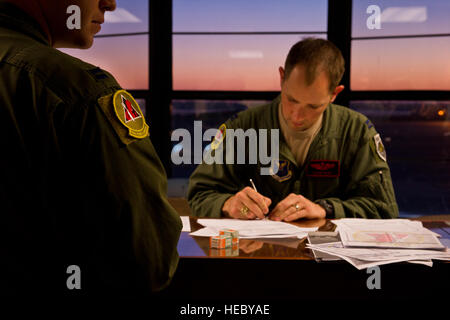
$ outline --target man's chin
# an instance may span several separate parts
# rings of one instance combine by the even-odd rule
[[[92,47],[94,42],[94,41],[93,37],[84,37],[80,39],[76,42],[77,47],[80,49],[88,49]]]

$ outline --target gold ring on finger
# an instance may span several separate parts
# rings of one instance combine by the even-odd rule
[[[240,212],[243,217],[247,217],[248,215],[249,208],[247,206],[243,205],[240,210]]]
[[[294,206],[297,212],[298,211],[301,209],[299,204],[297,204],[299,203],[295,204],[295,206]]]

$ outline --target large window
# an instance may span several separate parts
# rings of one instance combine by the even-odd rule
[[[353,0],[352,36],[357,38],[364,37],[397,36],[437,35],[450,34],[450,21],[447,16],[450,10],[450,2],[446,0],[379,0],[375,1],[367,0]],[[373,5],[379,6],[381,16],[381,24],[379,29],[375,28],[371,29],[367,27],[367,20],[375,11],[369,9],[370,13],[367,13],[367,8]]]
[[[237,100],[232,92],[275,92],[280,90],[278,67],[283,66],[287,53],[292,45],[303,38],[312,36],[326,38],[327,26],[327,1],[255,0],[244,1],[236,0],[199,0],[195,1],[173,0],[173,90],[178,91],[197,91],[201,97],[202,92],[219,91],[228,92],[229,99],[219,101],[206,99],[197,100],[175,100],[172,104],[172,130],[179,128],[186,128],[193,134],[194,121],[202,121],[202,129],[216,128],[234,114],[249,107],[266,103],[268,100]],[[172,177],[188,177],[196,166],[192,165],[172,165]],[[172,142],[176,152],[181,152],[177,146],[177,142]]]
[[[353,1],[352,37],[351,50],[351,90],[450,90],[450,59],[448,58],[450,50],[450,20],[448,16],[450,9],[450,2],[446,0],[411,0],[407,1],[391,0],[372,1],[368,0]],[[374,24],[374,16],[380,13],[379,25]],[[367,9],[376,5],[367,14]]]
[[[107,19],[91,50],[63,50],[112,73],[123,87],[132,91],[142,107],[150,111],[151,138],[171,178],[182,178],[184,192],[186,180],[196,165],[174,165],[170,160],[168,149],[182,152],[178,141],[170,141],[172,131],[184,128],[194,135],[194,121],[202,121],[202,131],[217,127],[235,113],[267,102],[274,98],[280,89],[278,67],[283,65],[289,48],[300,39],[311,36],[329,38],[341,49],[346,59],[347,69],[343,82],[346,88],[338,98],[341,103],[367,115],[380,133],[386,148],[400,211],[403,216],[432,213],[450,213],[450,104],[448,100],[450,89],[450,21],[450,2],[446,0],[250,0],[163,0],[117,0],[118,10],[107,14]],[[379,9],[379,20],[373,19]]]
[[[447,16],[450,11],[450,2],[443,0],[411,0],[405,1],[393,0],[369,1],[353,1],[351,53],[350,97],[357,95],[365,99],[351,101],[350,107],[364,114],[370,118],[381,135],[386,148],[401,216],[405,217],[418,215],[450,213],[450,120],[450,101],[442,101],[442,93],[450,90],[450,60],[448,56],[450,49],[450,21]],[[379,25],[375,27],[373,18],[376,10],[380,14]]]
[[[448,37],[425,37],[398,39],[353,40],[352,47],[351,90],[450,90],[450,36]]]
[[[148,89],[148,36],[144,35],[134,35],[132,36],[118,36],[104,37],[96,39],[92,48],[88,50],[66,49],[61,50],[71,55],[75,56],[85,61],[101,68],[113,74],[116,79],[122,87],[128,90]]]
[[[450,101],[405,101],[365,100],[363,101],[352,101],[351,107],[369,117],[382,137],[387,153],[388,162],[390,167],[398,205],[402,216],[410,216],[430,214],[442,214],[450,212],[450,124]]]
[[[227,100],[173,100],[172,123],[172,128],[176,129],[180,128],[188,130],[192,139],[191,148],[194,144],[194,139],[202,139],[202,137],[195,133],[194,124],[201,127],[203,133],[207,130],[213,128],[217,128],[229,118],[235,114],[246,109],[267,103],[270,101],[256,100],[243,100],[239,101]],[[190,163],[173,165],[172,168],[172,177],[189,177],[196,166],[194,159],[193,150],[183,150],[181,138],[180,141],[172,141],[172,152],[181,156],[185,152],[189,152],[191,155]],[[207,141],[202,141],[202,148],[205,148],[211,143]]]
[[[242,1],[238,0],[199,0],[195,1],[173,0],[173,90],[272,91],[279,91],[279,82],[278,67],[283,65],[289,48],[296,42],[307,36],[326,37],[327,25],[327,1],[255,0]]]

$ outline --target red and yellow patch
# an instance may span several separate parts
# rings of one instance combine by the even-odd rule
[[[98,100],[99,105],[110,122],[118,136],[124,144],[128,144],[138,139],[142,139],[148,136],[149,128],[145,120],[145,118],[138,104],[132,96],[131,94],[124,90],[118,90],[115,94],[102,97]]]
[[[216,149],[220,146],[224,139],[226,135],[226,125],[224,124],[222,124],[219,128],[211,144],[211,149],[215,150]]]
[[[115,93],[113,99],[114,110],[116,115],[119,120],[128,130],[129,135],[136,138],[141,139],[147,137],[149,128],[145,121],[144,117],[141,110],[139,106],[133,97],[129,93],[124,90],[120,90]]]

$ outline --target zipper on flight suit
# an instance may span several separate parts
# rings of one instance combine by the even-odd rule
[[[304,179],[306,169],[309,164],[310,161],[318,152],[320,150],[327,144],[323,140],[323,127],[316,136],[312,142],[310,146],[306,157],[304,162],[302,166],[298,168],[298,171],[297,180],[302,182]],[[300,189],[300,193],[303,193],[301,189],[304,187],[304,184],[301,184]]]

